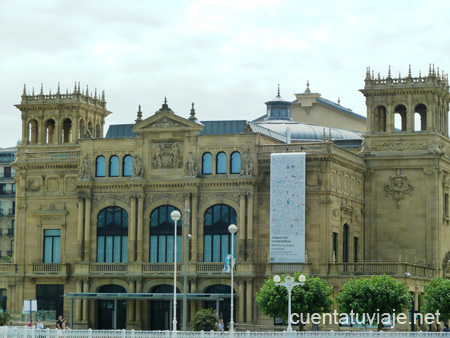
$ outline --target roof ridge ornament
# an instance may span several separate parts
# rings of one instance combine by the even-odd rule
[[[194,102],[192,102],[192,107],[190,111],[190,115],[188,119],[191,121],[192,121],[196,122],[197,120],[197,119],[194,106]]]
[[[311,93],[311,91],[309,87],[310,84],[308,79],[306,85],[307,86],[305,90],[305,93],[309,93],[307,94]]]
[[[278,97],[280,97],[280,84],[278,84],[277,98]]]
[[[137,123],[141,121],[142,121],[142,116],[141,105],[138,106],[137,119],[134,121]]]

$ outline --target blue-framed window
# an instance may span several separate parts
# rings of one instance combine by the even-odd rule
[[[61,232],[58,228],[58,230],[44,230],[44,263],[60,263],[60,250],[61,236]]]
[[[175,224],[171,217],[171,213],[175,210],[180,211],[176,207],[169,205],[163,205],[153,210],[150,217],[150,262],[173,262],[174,252],[174,236]],[[177,223],[177,261],[181,263],[182,255],[182,245],[181,241],[182,237],[182,220],[180,219]]]
[[[224,262],[227,255],[231,253],[231,236],[228,230],[229,224],[236,224],[237,216],[236,211],[231,206],[224,204],[217,204],[207,209],[204,215],[204,262]],[[236,241],[237,235],[234,235],[234,253],[236,256]]]
[[[223,152],[221,152],[217,154],[216,159],[216,174],[226,174],[227,166],[227,157],[225,153]]]
[[[115,155],[110,157],[109,166],[109,176],[112,177],[118,177],[119,175],[119,157]]]
[[[105,163],[105,157],[103,156],[98,156],[96,160],[96,177],[105,177],[106,168]]]
[[[133,163],[133,159],[131,155],[126,155],[123,160],[123,176],[128,177],[132,176]]]
[[[124,263],[128,262],[128,212],[122,208],[115,206],[111,206],[101,210],[98,215],[97,234],[97,262],[116,263]]]
[[[230,169],[230,173],[233,174],[240,174],[241,164],[241,154],[238,152],[236,151],[231,154]]]
[[[212,154],[208,152],[206,153],[204,153],[202,157],[202,174],[212,174]]]

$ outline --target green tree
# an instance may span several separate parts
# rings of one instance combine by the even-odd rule
[[[1,312],[0,315],[0,326],[5,326],[11,323],[11,317],[10,313],[6,312]]]
[[[218,329],[218,321],[219,319],[217,314],[215,310],[211,309],[202,309],[195,314],[193,321],[193,325],[192,330],[195,331],[210,331],[212,330],[217,331]]]
[[[370,278],[355,278],[347,282],[340,293],[336,298],[339,308],[341,314],[345,313],[350,314],[352,310],[354,314],[358,314],[358,321],[362,320],[364,313],[375,320],[378,325],[378,331],[383,327],[382,318],[382,314],[392,314],[402,312],[407,308],[412,298],[406,285],[386,275],[378,276],[375,275]],[[376,321],[377,314],[380,314],[380,322]],[[367,323],[368,318],[365,318]]]
[[[424,286],[425,295],[422,296],[423,303],[421,309],[422,313],[430,313],[435,314],[438,310],[440,314],[439,319],[446,323],[450,318],[450,280],[439,277],[432,280]]]
[[[305,322],[308,314],[321,313],[319,314],[330,312],[334,301],[331,297],[333,291],[332,287],[328,286],[326,281],[317,277],[311,277],[307,276],[306,280],[303,286],[297,286],[292,289],[292,296],[291,300],[292,312],[303,316]],[[276,286],[272,278],[268,278],[259,292],[256,296],[256,302],[261,312],[270,317],[279,316],[288,321],[288,293],[286,288],[282,286]],[[297,282],[300,273],[295,273],[294,278]],[[303,326],[302,321],[299,321],[300,330],[303,330]],[[281,276],[281,281],[284,281],[285,276]]]

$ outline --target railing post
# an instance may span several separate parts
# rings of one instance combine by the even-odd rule
[[[131,331],[131,338],[134,338],[135,336],[135,331],[133,328]]]
[[[205,334],[206,333],[202,330],[201,329],[200,336],[202,338],[204,338]]]
[[[248,329],[246,332],[246,338],[250,338],[250,332]]]
[[[122,329],[122,338],[126,338],[126,330],[124,329]]]
[[[30,328],[32,329],[32,338],[35,338],[35,331],[36,333],[35,327],[31,326]]]
[[[92,329],[88,329],[88,338],[92,338]]]

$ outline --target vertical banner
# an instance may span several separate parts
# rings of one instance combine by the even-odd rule
[[[305,182],[306,170],[305,165],[306,153],[285,153],[281,154],[271,154],[270,208],[270,263],[305,263]]]

